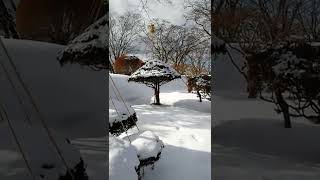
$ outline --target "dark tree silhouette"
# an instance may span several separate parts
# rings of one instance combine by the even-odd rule
[[[320,58],[319,47],[314,47],[307,43],[293,43],[287,42],[274,45],[262,52],[258,53],[255,57],[256,61],[259,62],[258,69],[259,73],[257,75],[262,85],[262,89],[260,89],[260,97],[264,100],[273,103],[277,106],[277,111],[282,113],[284,118],[284,128],[291,128],[291,122],[290,117],[304,117],[316,123],[320,123]]]
[[[69,63],[79,63],[79,64],[91,67],[96,70],[103,69],[112,69],[112,66],[110,66],[110,62],[108,63],[108,22],[108,17],[109,16],[105,15],[96,22],[87,28],[84,33],[83,33],[70,42],[68,46],[58,55],[58,59],[62,65]]]

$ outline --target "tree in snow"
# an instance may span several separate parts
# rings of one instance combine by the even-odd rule
[[[298,21],[300,15],[300,11],[303,1],[297,0],[270,0],[266,1],[262,0],[245,1],[241,0],[230,1],[220,0],[216,0],[212,2],[212,20],[213,28],[212,32],[226,43],[227,49],[227,54],[232,63],[247,82],[247,87],[248,97],[255,98],[258,96],[258,89],[260,85],[256,75],[257,63],[251,56],[264,48],[268,44],[272,44],[278,41],[284,41],[292,35],[301,35],[302,29]],[[235,50],[243,56],[244,61],[241,65],[237,64],[230,50]]]
[[[275,104],[278,112],[282,112],[284,117],[284,124],[285,128],[290,128],[291,126],[290,116],[299,117],[304,117],[316,123],[320,123],[320,58],[319,49],[315,49],[310,44],[304,43],[290,43],[286,42],[271,46],[270,48],[262,52],[258,53],[255,57],[259,65],[259,78],[262,83],[262,88],[260,92],[260,96],[262,99]]]
[[[299,18],[298,18],[302,27],[302,28],[306,34],[308,40],[311,41],[320,41],[320,1],[316,0],[306,0],[301,6],[301,8],[299,12]]]
[[[124,14],[119,16],[115,15],[111,16],[110,19],[109,43],[109,58],[111,62],[113,62],[118,58],[123,55],[132,53],[134,52],[136,48],[136,44],[135,43],[141,31],[141,24],[142,26],[141,20],[142,22],[141,17],[139,14],[129,11]]]
[[[154,89],[155,101],[155,105],[160,105],[160,95],[159,97],[160,91],[160,86],[173,80],[181,77],[172,67],[160,61],[156,60],[151,60],[153,61],[148,61],[140,68],[130,76],[129,81],[132,81],[142,83],[149,87]]]
[[[153,57],[162,61],[166,63],[170,63],[178,65],[184,63],[188,55],[192,52],[196,51],[199,47],[205,43],[209,46],[208,44],[209,38],[203,35],[203,33],[198,29],[194,27],[188,27],[184,25],[176,25],[169,22],[165,20],[161,20],[157,19],[154,24],[155,28],[155,33],[150,33],[146,31],[144,32],[146,36],[142,36],[142,40],[146,45],[148,53],[152,54]]]
[[[211,1],[209,0],[188,0],[186,3],[186,8],[190,9],[186,15],[186,19],[193,21],[206,35],[210,37],[212,33],[211,32]]]
[[[202,97],[206,98],[209,100],[211,100],[211,88],[212,90],[211,81],[211,75],[202,74],[189,78],[188,79],[188,91],[190,92],[193,90],[195,90],[199,98],[199,101],[202,102]]]

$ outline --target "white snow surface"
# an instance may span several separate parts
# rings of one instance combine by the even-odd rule
[[[302,118],[293,118],[292,121],[293,128],[289,129],[283,128],[283,118],[281,114],[278,114],[274,111],[275,105],[256,99],[247,99],[248,94],[245,91],[246,84],[244,80],[231,64],[229,59],[223,56],[219,56],[215,61],[215,76],[213,103],[212,121],[213,141],[213,149],[212,156],[213,160],[212,167],[213,179],[234,180],[246,180],[250,179],[261,180],[316,180],[320,178],[320,162],[319,157],[320,145],[316,142],[316,137],[320,136],[320,127]],[[236,63],[241,65],[244,62],[239,53],[231,51]]]
[[[74,167],[75,161],[79,161],[80,152],[87,168],[87,172],[90,179],[103,180],[107,177],[106,164],[107,143],[106,136],[106,124],[105,120],[107,101],[107,97],[105,93],[107,86],[106,73],[102,72],[92,71],[75,64],[61,67],[56,58],[57,53],[65,47],[54,44],[32,41],[22,40],[4,39],[4,43],[23,80],[33,96],[34,100],[49,128],[56,138],[67,161]],[[19,112],[20,106],[16,101],[14,94],[4,76],[0,76],[0,90],[2,94],[1,98],[2,102],[10,102],[6,108],[11,111],[10,116],[21,141],[27,153],[27,157],[31,162],[36,163],[34,167],[37,168],[40,163],[47,160],[57,160],[56,166],[61,168],[53,173],[61,173],[60,169],[64,168],[60,159],[55,157],[45,156],[56,153],[54,148],[49,148],[53,145],[48,143],[48,139],[36,118],[32,118],[32,127],[22,118],[24,114]],[[9,180],[31,179],[28,173],[25,162],[23,160],[7,124],[6,121],[0,121],[0,179]],[[65,138],[68,138],[74,146],[69,148]],[[5,57],[0,50],[0,58]],[[32,116],[36,117],[35,112],[31,111]],[[39,169],[36,173],[38,174],[44,170]],[[0,67],[1,75],[3,73]]]
[[[139,158],[138,160],[136,149],[127,141],[113,136],[109,134],[109,179],[112,180],[137,180],[138,178],[135,168],[138,167],[139,163]]]
[[[113,79],[121,94],[128,104],[131,104],[137,115],[138,119],[137,124],[141,132],[150,131],[154,133],[164,143],[165,147],[162,151],[160,160],[156,162],[154,170],[146,169],[144,180],[161,180],[165,179],[176,180],[180,179],[189,180],[206,180],[211,179],[211,116],[210,109],[211,103],[205,100],[203,104],[200,104],[196,94],[187,93],[187,88],[185,84],[186,80],[184,76],[180,79],[176,79],[160,87],[160,100],[163,105],[151,105],[153,97],[153,90],[144,85],[133,82],[128,83],[129,76],[115,74],[111,74],[111,78]],[[139,133],[136,128],[131,128],[128,133],[133,134]],[[110,96],[114,96],[114,92],[111,84],[109,84]],[[127,135],[123,134],[119,137],[124,137]]]

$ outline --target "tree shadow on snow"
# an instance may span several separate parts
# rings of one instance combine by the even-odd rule
[[[191,99],[183,99],[185,100],[180,100],[174,103],[173,106],[178,107],[184,108],[196,111],[207,113],[211,113],[211,101],[207,101],[199,102],[199,100]]]
[[[283,126],[283,122],[278,120],[250,119],[243,119],[239,120],[229,121],[218,126],[213,129],[213,143],[216,144],[228,147],[235,147],[245,149],[252,152],[269,155],[277,156],[297,161],[315,163],[320,163],[320,144],[318,143],[318,137],[320,137],[320,127],[307,125],[298,123],[293,123],[293,128],[289,129],[285,129]]]

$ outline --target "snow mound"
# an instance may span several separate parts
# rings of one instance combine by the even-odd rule
[[[137,168],[139,164],[139,160],[138,160],[135,148],[128,142],[121,139],[113,136],[109,134],[109,179],[112,180],[137,180],[138,178],[137,174],[135,169]]]
[[[79,150],[72,145],[69,140],[65,138],[56,132],[51,130],[51,134],[62,155],[63,156],[58,155],[57,150],[54,145],[53,141],[49,141],[48,136],[43,130],[37,126],[31,126],[24,123],[15,124],[15,134],[21,148],[34,175],[37,176],[41,176],[43,180],[53,180],[66,178],[70,176],[70,172],[76,177],[85,179],[87,175]],[[2,139],[0,147],[5,152],[12,154],[12,155],[17,154],[16,159],[5,157],[1,151],[0,155],[1,159],[0,164],[4,163],[1,158],[8,159],[6,166],[10,166],[7,171],[11,171],[15,168],[20,168],[22,169],[27,168],[25,162],[20,155],[21,154],[16,147],[16,142],[13,138],[12,133],[9,129],[9,124],[5,122],[0,125],[0,132]],[[24,171],[13,173],[0,173],[0,179],[23,179],[22,177],[29,176],[28,171]],[[65,165],[61,158],[63,157],[66,163]],[[66,166],[70,169],[66,172]]]
[[[133,141],[132,140],[132,144],[136,149],[138,154],[138,158],[141,160],[145,160],[152,157],[157,158],[160,154],[164,146],[163,142],[159,139],[159,137],[152,132],[150,131],[146,131],[142,133]]]

